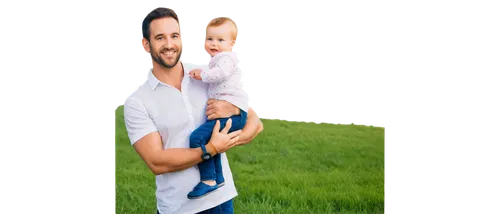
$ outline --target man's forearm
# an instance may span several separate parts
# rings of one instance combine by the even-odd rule
[[[249,108],[247,121],[240,135],[240,139],[237,143],[237,145],[243,145],[248,143],[252,141],[263,129],[263,125],[256,113],[252,110],[254,109]]]
[[[237,143],[238,147],[240,145],[244,145],[249,143],[263,130],[263,126],[261,122],[257,129],[254,130],[250,132],[249,130],[248,134],[244,134],[242,138],[240,134],[240,139]]]
[[[241,109],[237,107],[236,106],[233,110],[233,115],[240,115],[241,113]]]
[[[202,153],[201,148],[170,148],[172,149],[160,150],[155,153],[154,158],[151,162],[151,166],[150,167],[154,174],[158,175],[165,173],[178,171],[186,169],[191,167],[203,161],[201,157]],[[209,152],[212,156],[216,154],[213,146],[210,143],[206,145],[207,152]]]

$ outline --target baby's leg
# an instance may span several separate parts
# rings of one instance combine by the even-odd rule
[[[190,136],[190,148],[197,148],[207,144],[211,136],[213,128],[215,125],[215,120],[210,120],[205,123],[195,130]],[[215,168],[213,158],[202,162],[198,164],[198,166],[200,173],[200,180],[205,183],[210,185],[210,183],[215,183]]]
[[[244,125],[246,124],[247,114],[247,113],[242,110],[240,115],[233,116],[231,117],[232,123],[229,133],[234,131],[243,129]],[[225,184],[225,180],[223,176],[221,160],[221,155],[219,154],[213,157],[215,164],[216,182],[218,186],[222,186]]]
[[[200,181],[208,185],[213,186],[217,183],[215,181],[216,177],[215,164],[215,159],[213,158],[206,160],[198,164],[198,166],[200,174]]]
[[[215,176],[214,162],[214,158],[212,158],[199,163],[198,165],[200,173],[200,179],[201,181],[194,187],[192,191],[188,193],[187,198],[190,199],[195,199],[203,197],[214,191],[218,189],[219,185],[216,185]]]
[[[219,187],[217,184],[216,179],[215,160],[215,156],[213,158],[204,161],[198,164],[200,175],[200,181],[188,195],[187,197],[190,199],[194,199],[202,197],[215,190]],[[210,120],[195,130],[190,136],[190,148],[197,148],[202,146],[200,145],[206,145],[210,139],[214,127],[216,122],[215,120]],[[224,127],[227,119],[219,119],[222,128]]]
[[[214,162],[215,174],[216,179],[216,183],[219,187],[224,185],[225,183],[224,177],[223,176],[221,160],[221,154],[218,154],[213,157]]]

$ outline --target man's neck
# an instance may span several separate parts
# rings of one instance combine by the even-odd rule
[[[184,74],[182,63],[179,61],[175,66],[171,68],[167,68],[160,65],[155,62],[153,62],[153,75],[160,81],[164,83],[174,87],[181,91],[181,84]]]

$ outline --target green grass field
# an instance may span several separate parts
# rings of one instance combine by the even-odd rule
[[[265,130],[248,145],[233,148],[227,153],[239,195],[234,201],[235,213],[366,213],[384,213],[384,128],[368,126],[352,125],[321,124],[262,119]],[[123,119],[123,105],[116,110],[116,213],[125,214],[147,214],[156,212],[155,185],[155,178],[130,144]]]

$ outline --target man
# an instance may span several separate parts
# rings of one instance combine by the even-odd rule
[[[149,72],[147,81],[134,92],[126,101],[124,107],[124,114],[127,131],[133,147],[151,170],[156,176],[156,193],[158,213],[233,213],[233,207],[232,200],[237,194],[236,190],[225,152],[235,146],[248,143],[263,130],[263,125],[254,111],[249,108],[247,123],[244,129],[228,133],[231,124],[229,120],[226,125],[219,133],[221,123],[217,123],[210,140],[204,148],[189,148],[189,134],[208,119],[224,118],[239,114],[239,108],[225,101],[213,100],[208,100],[208,84],[190,78],[188,73],[194,66],[179,61],[182,51],[182,44],[178,17],[173,10],[165,8],[157,8],[145,17],[142,25],[143,37],[142,42],[145,50],[151,54],[153,67]],[[202,156],[211,157],[220,153],[223,169],[223,175],[226,179],[226,184],[207,196],[199,199],[191,200],[186,196],[199,181],[200,176],[196,165],[202,161]]]

